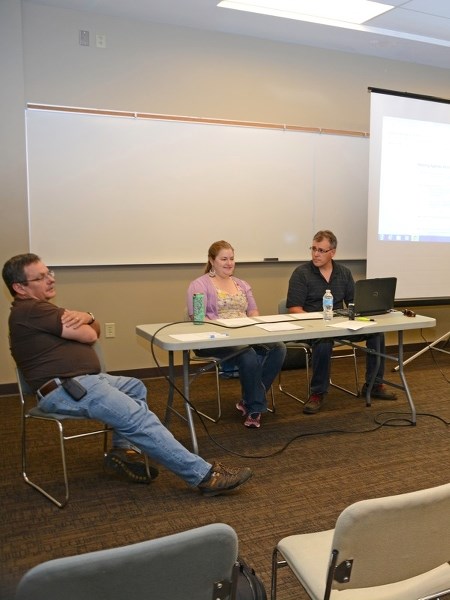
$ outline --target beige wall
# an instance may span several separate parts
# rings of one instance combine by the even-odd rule
[[[0,74],[4,83],[0,97],[1,176],[0,199],[1,206],[0,245],[2,262],[13,254],[28,250],[24,129],[24,108],[27,102],[261,121],[364,131],[369,131],[369,85],[450,98],[450,71],[417,65],[222,34],[207,33],[187,28],[178,28],[33,5],[15,0],[1,0],[0,5]],[[58,271],[58,301],[61,305],[93,311],[101,323],[116,322],[117,337],[103,342],[108,367],[112,370],[143,368],[152,364],[147,349],[135,336],[134,327],[137,323],[172,321],[183,315],[185,289],[189,281],[200,274],[202,265],[59,268]],[[286,294],[287,281],[294,264],[267,265],[239,265],[238,274],[252,283],[261,311],[267,313],[276,312],[277,301]],[[9,303],[8,292],[3,288],[0,298],[0,384],[13,382],[13,366],[8,352],[6,321]],[[439,322],[438,330],[425,332],[429,340],[450,329],[447,307],[421,309],[424,314],[437,315]],[[78,29],[90,30],[91,46],[87,48],[78,45]],[[348,263],[356,278],[365,276],[364,262]],[[99,50],[94,44],[96,32],[106,35],[107,47]],[[215,205],[212,198],[209,218],[220,219],[223,208]],[[79,219],[88,219],[90,214],[74,214],[69,227],[74,227]],[[406,341],[423,341],[417,331]],[[99,227],[107,227],[106,219]]]

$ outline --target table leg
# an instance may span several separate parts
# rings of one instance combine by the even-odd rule
[[[175,390],[176,390],[175,377],[174,352],[170,350],[168,354],[169,364],[169,388],[166,408],[164,420],[164,425],[168,428],[172,412],[187,422],[191,439],[193,450],[194,453],[198,454],[198,445],[192,412],[189,402],[189,368],[190,364],[189,357],[189,351],[183,351],[183,398],[186,413],[186,417],[175,409],[173,405]]]
[[[407,398],[411,411],[412,424],[416,426],[416,411],[415,407],[404,373],[403,347],[403,331],[398,331],[398,370],[401,380],[403,384],[403,388],[406,394]]]
[[[366,406],[369,407],[371,406],[371,394],[372,390],[375,380],[377,374],[379,370],[381,358],[380,343],[380,337],[376,335],[375,339],[376,347],[375,351],[371,352],[367,347],[364,350],[367,354],[372,353],[376,355],[376,359],[375,368],[373,369],[373,373],[371,377],[371,380],[367,382],[366,395]]]
[[[164,425],[168,427],[170,422],[170,418],[173,410],[173,404],[175,388],[174,389],[175,381],[174,356],[173,350],[168,352],[169,366],[169,386],[168,397],[165,415],[164,420]]]
[[[411,421],[412,425],[416,425],[416,410],[404,372],[404,366],[406,361],[403,360],[404,354],[403,331],[399,330],[397,333],[398,337],[398,356],[396,357],[386,354],[382,355],[387,359],[397,362],[396,370],[398,370],[402,384],[398,384],[385,380],[383,381],[387,384],[405,392],[411,411]],[[376,367],[371,380],[368,384],[366,391],[366,406],[371,407],[371,392],[379,366],[382,354],[381,355],[379,340],[377,342],[377,348],[372,351],[366,347],[356,345],[350,340],[344,340],[347,344],[366,352],[366,354],[371,353],[376,354]]]
[[[187,421],[191,437],[193,452],[198,455],[198,445],[192,412],[189,401],[189,367],[190,363],[189,358],[189,351],[185,350],[183,353],[183,390],[186,414]]]

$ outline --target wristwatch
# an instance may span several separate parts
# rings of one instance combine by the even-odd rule
[[[91,318],[91,320],[86,324],[90,325],[95,321],[95,317],[93,313],[88,311],[87,314],[89,314]]]

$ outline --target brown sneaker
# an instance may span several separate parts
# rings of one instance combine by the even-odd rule
[[[381,383],[374,383],[372,390],[370,393],[370,397],[379,400],[397,400],[397,394],[394,394],[394,392],[389,392],[386,386]],[[367,383],[365,383],[361,391],[361,395],[363,399],[366,394],[367,390]]]
[[[303,411],[304,414],[314,414],[318,413],[321,409],[323,405],[324,401],[324,394],[312,393],[304,406]]]
[[[156,478],[159,473],[158,469],[149,465],[149,475],[147,473],[144,456],[135,450],[130,448],[114,448],[110,450],[105,458],[105,467],[120,472],[126,475],[131,481],[138,483],[148,483]]]
[[[253,473],[249,467],[237,468],[227,467],[219,463],[214,463],[210,474],[207,480],[202,482],[198,485],[198,487],[204,496],[213,496],[228,492],[229,491],[235,489],[252,477]]]
[[[383,384],[374,384],[372,388],[370,396],[375,399],[388,400],[397,400],[397,395],[393,392],[388,391],[387,387]],[[361,394],[363,397],[366,395],[367,387],[368,387],[366,382],[362,389]]]

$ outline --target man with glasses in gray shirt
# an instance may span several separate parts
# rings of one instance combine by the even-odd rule
[[[334,261],[337,247],[337,237],[329,230],[321,230],[316,233],[310,248],[312,257],[310,261],[297,267],[292,274],[289,283],[286,305],[289,313],[314,312],[322,312],[322,302],[325,291],[330,288],[334,301],[334,308],[338,309],[353,302],[354,296],[354,281],[350,269]],[[312,374],[310,390],[310,396],[302,411],[306,414],[314,414],[320,411],[329,388],[330,376],[331,355],[333,346],[333,338],[309,340],[312,347]],[[385,361],[382,355],[371,393],[372,398],[387,400],[396,400],[396,394],[388,391],[383,383]],[[369,349],[376,350],[379,342],[379,352],[385,354],[385,343],[384,334],[371,334],[373,335],[352,337],[354,341],[366,340],[366,344]],[[364,395],[376,366],[377,358],[375,354],[367,353],[366,368],[365,382],[362,391]]]

